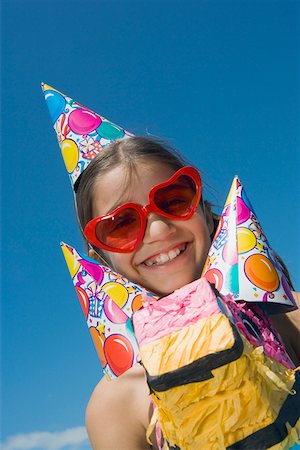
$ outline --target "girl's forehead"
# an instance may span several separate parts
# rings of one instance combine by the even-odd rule
[[[167,180],[174,174],[175,169],[163,163],[154,161],[148,161],[136,164],[132,167],[124,165],[116,167],[102,175],[97,181],[94,186],[93,193],[93,208],[94,214],[100,215],[105,214],[120,205],[126,202],[133,202],[142,204],[147,202],[148,194],[149,190],[154,186]]]
[[[115,167],[100,177],[99,178],[97,183],[104,188],[108,187],[113,192],[118,190],[118,188],[122,188],[123,193],[131,191],[133,189],[135,190],[136,186],[139,185],[150,187],[165,181],[173,175],[176,170],[165,163],[153,161],[148,161],[138,162],[131,165],[126,164]]]

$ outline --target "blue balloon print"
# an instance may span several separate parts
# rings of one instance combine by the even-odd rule
[[[126,329],[129,335],[131,335],[135,336],[134,334],[133,325],[131,319],[132,318],[128,318],[126,322]]]
[[[235,294],[238,294],[239,292],[239,288],[238,269],[238,264],[234,264],[230,269],[228,273],[227,282],[228,287],[231,292]]]
[[[98,131],[99,135],[106,139],[110,140],[114,140],[123,138],[124,136],[124,131],[112,123],[107,121],[102,121],[101,125],[97,128],[97,133]]]
[[[53,123],[55,123],[64,110],[66,103],[66,101],[64,97],[59,93],[55,91],[50,90],[46,90],[45,93],[45,97],[46,101],[50,114]]]

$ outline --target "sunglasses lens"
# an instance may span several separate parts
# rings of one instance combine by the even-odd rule
[[[196,185],[193,179],[189,176],[185,175],[181,175],[171,184],[161,188],[156,191],[154,195],[154,201],[156,205],[162,212],[175,217],[183,217],[187,216],[195,205],[196,197]]]
[[[96,227],[96,235],[99,241],[108,246],[115,249],[125,250],[133,247],[138,238],[141,227],[141,219],[139,214],[134,208],[127,208],[110,218],[105,218],[98,223]]]

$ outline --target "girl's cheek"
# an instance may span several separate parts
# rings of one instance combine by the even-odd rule
[[[130,270],[131,266],[130,264],[130,260],[127,254],[111,254],[110,257],[111,265],[113,270],[127,277],[129,277]]]

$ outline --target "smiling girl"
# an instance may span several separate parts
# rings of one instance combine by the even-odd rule
[[[209,204],[203,200],[201,178],[196,169],[187,165],[181,156],[155,140],[142,137],[129,137],[129,133],[47,85],[42,86],[69,175],[75,191],[79,224],[90,247],[89,255],[134,282],[159,296],[167,295],[200,277],[204,266],[218,220],[212,212]],[[86,415],[86,426],[93,449],[134,450],[150,448],[145,436],[153,413],[144,369],[140,365],[136,365],[111,383],[104,376],[95,388],[88,405]],[[287,315],[278,315],[274,320],[296,365],[298,361],[300,339],[296,332],[300,327],[298,310]],[[159,448],[152,435],[153,448]]]
[[[134,282],[161,296],[166,295],[200,277],[207,255],[216,223],[209,206],[203,201],[201,179],[195,168],[187,167],[183,159],[156,141],[141,137],[133,137],[112,144],[93,160],[81,176],[76,196],[78,214],[80,225],[89,241],[93,246],[89,252],[90,256],[104,263]],[[86,422],[89,437],[94,449],[120,449],[129,450],[149,448],[146,438],[146,433],[153,411],[146,382],[144,368],[134,367],[118,379],[110,382],[103,378],[96,387],[87,407]],[[283,315],[278,325],[286,335],[287,324]],[[294,338],[294,333],[288,338],[292,356],[296,358],[290,342]],[[152,436],[153,448],[158,448]]]

